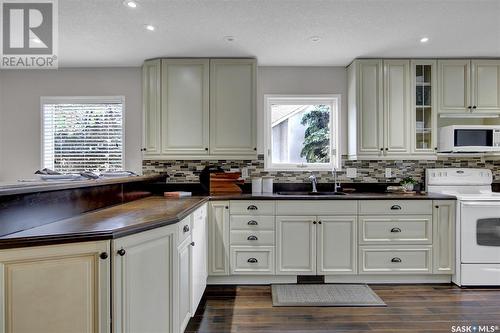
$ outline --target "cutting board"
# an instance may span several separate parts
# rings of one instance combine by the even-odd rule
[[[216,173],[211,173],[210,178],[209,187],[211,195],[218,194],[235,194],[242,193],[242,191],[238,184],[243,184],[244,180],[240,178],[242,173],[236,172],[218,172]]]

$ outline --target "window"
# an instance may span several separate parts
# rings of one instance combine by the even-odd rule
[[[44,167],[63,173],[78,173],[84,171],[114,171],[123,169],[123,121],[124,97],[42,97],[41,101],[42,115],[42,163]]]
[[[265,95],[265,129],[266,133],[265,148],[265,166],[266,170],[290,171],[305,170],[309,171],[328,170],[339,167],[340,156],[338,147],[339,135],[338,129],[340,104],[340,95]]]

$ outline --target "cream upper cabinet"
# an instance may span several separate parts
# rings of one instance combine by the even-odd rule
[[[410,152],[410,92],[410,65],[409,60],[383,60],[384,70],[384,154],[388,156],[406,154]]]
[[[252,59],[211,59],[210,64],[210,155],[249,155],[256,154],[256,61]]]
[[[439,90],[438,94],[439,104],[439,113],[457,113],[470,111],[471,101],[470,74],[470,60],[438,60],[438,66],[439,76],[438,80],[439,84]]]
[[[317,275],[357,274],[357,216],[319,216],[317,227]]]
[[[10,333],[17,332],[60,333],[74,332],[85,333],[102,333],[110,331],[110,274],[109,241],[70,244],[0,250],[0,310],[0,332]]]
[[[152,155],[159,154],[161,151],[161,140],[160,136],[161,120],[161,60],[151,60],[144,62],[142,70],[143,96],[143,146],[142,150],[145,157]]]
[[[161,140],[162,154],[173,155],[208,155],[209,139],[209,59],[163,59],[161,67]]]
[[[436,110],[437,102],[437,60],[430,60],[421,59],[417,60],[411,60],[410,64],[411,68],[411,151],[412,155],[427,156],[433,156],[437,150],[437,114]]]
[[[113,314],[114,322],[113,329],[114,333],[151,332],[174,332],[174,326],[172,302],[173,296],[173,275],[175,271],[173,264],[176,246],[175,234],[177,230],[175,225],[160,228],[117,239],[112,241],[113,259]]]
[[[383,130],[384,125],[383,116],[383,64],[382,60],[356,60],[348,67],[348,82],[349,90],[348,95],[349,121],[349,151],[348,153],[351,158],[369,157],[376,158],[382,155],[384,135]]]
[[[455,201],[445,200],[433,200],[434,207],[433,210],[433,241],[434,245],[433,258],[433,274],[453,274],[455,269],[455,211],[456,205]]]
[[[215,201],[209,203],[208,239],[209,249],[208,251],[209,255],[209,264],[208,275],[229,275],[230,270],[229,265],[229,248],[230,244],[229,239],[230,235],[229,208],[229,201]]]
[[[316,216],[276,216],[276,232],[277,236],[276,243],[276,275],[316,275]]]
[[[471,60],[471,68],[473,112],[493,112],[497,113],[500,112],[500,60]]]

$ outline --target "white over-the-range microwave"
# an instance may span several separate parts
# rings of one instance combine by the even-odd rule
[[[480,125],[453,125],[439,128],[439,136],[438,151],[445,153],[473,153],[500,152],[500,126]]]

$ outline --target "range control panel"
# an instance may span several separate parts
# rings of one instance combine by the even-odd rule
[[[469,185],[490,185],[492,182],[492,171],[488,169],[464,168],[440,168],[436,169],[426,169],[426,179],[427,185],[448,185],[452,186]]]

